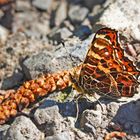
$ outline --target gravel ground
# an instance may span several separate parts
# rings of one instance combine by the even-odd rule
[[[119,0],[115,1],[109,0],[30,0],[16,0],[2,5],[0,0],[0,86],[1,92],[11,89],[17,89],[24,81],[37,78],[40,74],[59,71],[65,69],[69,69],[81,63],[84,59],[88,49],[88,47],[96,31],[105,26],[116,29],[121,33],[120,40],[125,50],[128,46],[132,51],[131,58],[139,69],[140,67],[140,25],[139,21],[140,17],[140,0]],[[6,124],[0,126],[0,139],[3,140],[79,140],[103,140],[105,135],[110,132],[115,128],[118,127],[127,133],[126,140],[140,140],[140,99],[139,94],[135,94],[133,98],[123,98],[116,101],[103,98],[100,99],[100,103],[94,99],[94,101],[90,102],[85,99],[81,99],[78,104],[79,108],[79,114],[76,122],[76,104],[72,97],[78,92],[73,89],[68,89],[64,91],[55,92],[31,105],[30,107],[24,110]],[[63,94],[64,95],[69,94],[66,100],[61,99]],[[136,91],[140,92],[139,87]]]

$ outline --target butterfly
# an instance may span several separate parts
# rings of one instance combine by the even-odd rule
[[[101,95],[105,95],[111,97],[116,97],[118,98],[123,96],[125,97],[129,97],[133,96],[139,84],[138,80],[137,80],[140,74],[140,72],[129,58],[125,56],[124,50],[120,44],[119,41],[119,36],[118,31],[108,28],[103,28],[99,30],[98,30],[93,39],[91,43],[85,59],[83,63],[78,67],[74,68],[74,72],[71,74],[71,78],[74,84],[74,87],[80,91],[88,93],[89,95],[93,95],[95,92]]]

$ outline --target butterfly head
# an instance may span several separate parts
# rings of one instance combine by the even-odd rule
[[[78,66],[73,68],[70,73],[70,77],[72,84],[73,88],[80,92],[81,92],[81,90],[79,84],[79,78],[82,66],[82,64]]]

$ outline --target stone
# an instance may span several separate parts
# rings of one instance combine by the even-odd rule
[[[57,43],[61,43],[63,39],[64,40],[68,38],[68,37],[72,36],[72,32],[67,29],[67,28],[64,27],[59,29],[58,28],[54,28],[51,33],[48,34],[48,38],[54,41],[57,41]]]
[[[39,75],[49,73],[55,72],[70,68],[71,66],[72,68],[71,61],[71,60],[69,56],[66,56],[69,54],[64,54],[64,50],[61,54],[61,55],[60,57],[60,51],[60,50],[53,53],[52,54],[47,51],[44,51],[35,55],[32,56],[24,61],[22,67],[23,71],[25,74],[28,80],[29,79],[34,79],[38,77]],[[59,55],[57,55],[58,53]]]
[[[48,10],[49,11],[50,10],[52,6],[53,0],[33,0],[33,3],[32,1],[33,6],[34,6],[39,9],[42,10],[46,10],[44,11]]]
[[[105,1],[106,0],[95,0],[97,1],[93,0],[83,0],[84,3],[86,7],[89,7],[87,8],[91,9],[96,5],[100,5],[98,4],[102,5]]]
[[[8,37],[8,39],[6,43],[6,47],[8,48],[12,46],[15,46],[13,48],[15,52],[16,50],[14,49],[20,48],[25,45],[27,45],[27,38],[25,34],[21,32],[16,32],[18,33],[15,33]],[[20,49],[19,51],[21,51]]]
[[[51,61],[52,57],[50,53],[48,52],[42,52],[36,55],[33,55],[33,56],[29,58],[24,61],[22,67],[23,71],[25,74],[28,80],[29,79],[34,79],[38,77],[38,75],[40,75],[42,73],[46,73],[50,70],[47,71],[48,67],[47,69],[47,64]]]
[[[56,12],[55,23],[56,26],[59,26],[67,17],[67,4],[64,0],[63,2],[61,2]]]
[[[131,127],[132,123],[128,122],[127,121],[124,125],[124,128],[127,130],[129,130],[132,126]]]
[[[124,1],[120,0],[114,1],[108,0],[104,5],[105,10],[104,11],[99,19],[98,25],[99,24],[100,24],[104,26],[113,28],[122,32],[124,33],[122,34],[128,37],[126,38],[132,38],[132,36],[134,40],[139,40],[140,42],[140,25],[139,21],[140,17],[140,11],[139,4],[140,6],[140,1],[136,0],[131,1],[123,0]],[[118,22],[115,22],[116,21]]]
[[[4,140],[2,139],[4,138],[6,134],[8,129],[9,129],[10,125],[5,125],[7,124],[0,126],[0,140]]]
[[[71,101],[63,103],[61,103],[59,105],[60,111],[61,109],[61,114],[64,116],[74,116],[75,118],[76,114],[76,110],[77,112],[76,107],[76,106],[75,102]],[[67,99],[70,98],[69,96]],[[74,121],[74,120],[73,119],[73,121]],[[70,122],[69,121],[69,123],[70,123]],[[71,123],[71,125],[72,125],[72,124]]]
[[[3,79],[1,87],[1,89],[6,90],[7,89],[11,89],[17,86],[22,83],[23,77],[23,73],[19,72],[17,73],[15,73],[11,76],[4,79]]]
[[[101,5],[97,5],[93,7],[95,8],[92,9],[91,15],[93,16],[93,21],[96,20],[94,19],[96,15],[100,14],[103,10],[102,6]],[[90,18],[90,15],[89,16]]]
[[[35,21],[33,25],[32,26],[30,22],[31,27],[29,31],[28,28],[25,32],[27,35],[33,37],[33,36],[37,38],[40,38],[40,36],[44,36],[48,34],[50,30],[49,27],[49,21],[47,20],[42,20],[44,21],[39,22],[41,21]]]
[[[90,36],[87,40],[81,41],[77,38],[72,39],[68,41],[64,44],[65,46],[65,48],[62,44],[58,45],[56,49],[51,51],[51,53],[46,50],[43,51],[24,60],[23,64],[22,65],[22,69],[28,80],[29,79],[34,79],[38,77],[38,75],[44,74],[47,73],[70,69],[75,66],[79,64],[84,60],[86,53],[88,49],[89,44],[91,40],[91,38]]]
[[[73,63],[76,64],[77,64],[84,61],[85,58],[88,50],[89,48],[89,46],[93,38],[93,33],[92,35],[88,37],[88,38],[83,41],[81,41],[78,39],[73,39],[69,41],[66,42],[65,45],[66,46],[70,47],[69,54],[71,54],[72,58],[77,58],[78,58],[75,62],[74,59],[73,59]]]
[[[0,20],[4,15],[4,14],[3,10],[0,9]]]
[[[72,22],[72,23],[77,24],[81,23],[86,17],[89,11],[87,8],[78,6],[79,5],[73,6],[75,5],[71,6],[69,11],[68,14],[69,17]]]
[[[56,105],[54,106],[49,107],[45,107],[43,108],[42,106],[37,109],[34,114],[34,118],[37,123],[38,124],[42,126],[42,130],[44,131],[47,136],[55,135],[65,129],[65,123],[64,125],[63,119],[59,112],[58,106]]]
[[[10,127],[7,131],[7,132],[4,138],[2,139],[9,140],[22,140],[20,139],[25,140],[34,140],[32,139],[37,140],[42,139],[44,138],[44,134],[38,130],[34,123],[28,118],[24,116],[20,116],[16,118]]]
[[[55,120],[62,121],[63,120],[61,115],[59,113],[59,109],[57,105],[53,105],[55,106],[47,107],[42,109],[42,106],[38,108],[35,112],[34,117],[35,121],[40,125],[46,123],[54,122]]]
[[[140,54],[140,47],[139,43],[137,43],[133,44],[133,45],[135,49],[137,54],[139,54]],[[138,60],[140,60],[139,58]],[[138,55],[138,56],[139,56],[140,55]]]
[[[93,133],[91,134],[96,135],[96,129],[94,128],[95,127],[88,123],[85,123],[84,130],[85,130],[89,133]]]
[[[94,140],[94,136],[92,135],[88,135],[90,134],[85,133],[82,131],[78,129],[73,130],[75,131],[75,140]]]
[[[87,123],[95,127],[96,128],[100,126],[102,121],[101,117],[102,115],[100,111],[90,110],[85,110],[82,114],[82,116],[80,122],[80,126],[83,128],[87,128],[84,126],[88,124]]]
[[[104,120],[104,122],[103,120],[100,126],[100,127],[104,129],[108,126],[109,122],[108,120]]]
[[[105,115],[106,117],[107,113],[107,108],[106,104],[102,103],[96,105],[96,110],[98,110],[102,112],[104,116]]]
[[[0,26],[0,44],[4,44],[7,39],[9,32],[6,28],[1,25]]]
[[[112,102],[108,104],[107,105],[108,114],[113,117],[114,116],[115,116],[119,108],[119,104],[115,102]]]
[[[76,140],[74,138],[74,134],[73,133],[68,131],[64,131],[64,132],[56,134],[56,135],[46,137],[46,140]]]
[[[99,136],[98,136],[97,140],[103,140],[103,137]]]
[[[83,40],[89,37],[90,34],[91,36],[91,32],[92,33],[90,28],[87,26],[83,25],[81,26],[77,29],[75,30],[73,34]]]
[[[26,11],[31,9],[31,6],[29,1],[21,0],[20,1],[16,1],[16,5],[15,8],[16,6],[16,11],[21,12],[22,11]]]
[[[75,118],[73,117],[68,117],[65,119],[69,126],[73,128],[75,127]]]
[[[137,123],[132,126],[132,131],[136,134],[140,134],[140,124]]]
[[[68,19],[67,19],[63,22],[63,26],[64,26],[70,30],[70,31],[74,31],[74,27]]]
[[[138,101],[132,101],[130,102],[125,103],[127,104],[122,104],[119,108],[116,115],[114,116],[113,120],[117,121],[118,122],[120,123],[118,124],[125,125],[127,123],[131,123],[131,125],[138,124],[140,124],[135,122],[139,122],[139,115],[140,111],[139,113],[140,107],[140,102]],[[138,97],[136,96],[137,97],[133,96],[133,100],[136,100],[134,99]]]

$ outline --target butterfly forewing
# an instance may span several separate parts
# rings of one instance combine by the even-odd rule
[[[96,33],[94,38],[91,44],[88,52],[84,62],[82,66],[78,82],[80,87],[85,91],[90,94],[94,93],[95,92],[100,93],[111,96],[118,96],[116,97],[125,96],[133,96],[134,93],[139,83],[138,84],[137,78],[140,74],[140,73],[133,64],[133,62],[129,60],[125,55],[124,57],[124,52],[120,45],[118,41],[118,35],[117,31],[108,28],[104,28],[102,29],[101,29]]]

